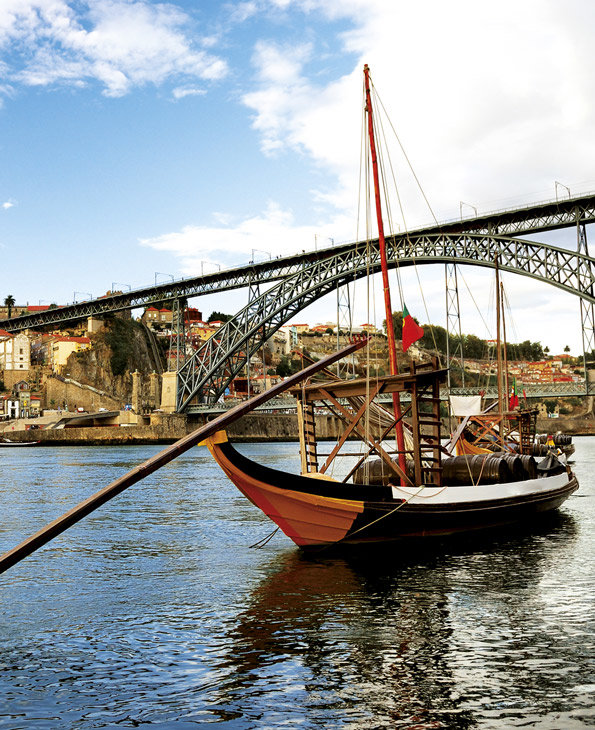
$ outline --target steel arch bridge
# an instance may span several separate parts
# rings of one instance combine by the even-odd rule
[[[0,321],[0,328],[13,333],[29,328],[56,326],[90,317],[185,299],[212,293],[241,288],[247,288],[256,283],[268,283],[299,274],[304,268],[362,245],[356,242],[277,258],[235,267],[222,271],[117,293]],[[488,236],[519,236],[595,223],[595,193],[567,199],[543,202],[516,208],[497,211],[467,219],[441,223],[409,232],[396,234],[387,240],[394,247],[407,246],[409,242],[438,234],[455,236],[464,233]]]
[[[377,241],[367,245],[361,243],[342,249],[302,267],[295,273],[288,275],[261,295],[255,298],[231,320],[223,325],[213,337],[204,343],[178,371],[177,411],[186,411],[193,401],[200,403],[212,402],[220,396],[247,361],[281,326],[314,301],[355,279],[381,270]],[[495,268],[496,257],[501,270],[527,276],[578,296],[591,305],[595,303],[595,259],[581,253],[538,242],[480,232],[421,232],[387,239],[387,254],[390,267],[446,263],[454,263]]]

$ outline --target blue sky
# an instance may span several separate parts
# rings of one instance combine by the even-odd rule
[[[478,3],[468,0],[406,2],[399,0],[251,0],[244,2],[146,2],[134,0],[0,0],[0,299],[12,293],[19,303],[62,303],[106,292],[115,283],[135,288],[159,280],[204,272],[260,257],[310,248],[317,242],[352,240],[358,235],[357,220],[362,66],[369,62],[379,92],[438,219],[458,218],[461,200],[481,212],[554,197],[558,180],[577,194],[595,189],[594,87],[592,38],[595,8],[589,0]],[[505,278],[512,310],[509,339],[540,341],[554,352],[569,344],[576,355],[580,349],[579,301],[521,277]],[[445,324],[442,267],[421,267],[403,276],[408,309],[421,320]],[[474,304],[488,317],[488,274],[467,268],[462,285],[462,331],[489,336]],[[396,168],[409,226],[431,221],[401,159]],[[236,310],[245,303],[245,292],[205,298],[194,302],[203,312]],[[336,317],[332,300],[300,316],[305,321],[327,321]],[[356,300],[356,321],[382,320],[381,310]],[[547,240],[575,248],[575,234],[568,232]]]

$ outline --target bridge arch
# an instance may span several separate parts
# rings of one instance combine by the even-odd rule
[[[260,349],[266,340],[295,315],[313,302],[349,282],[380,270],[380,258],[377,245],[359,244],[309,264],[283,279],[251,302],[201,346],[178,372],[177,411],[184,411],[196,397],[201,403],[216,400],[241,370],[246,360]],[[418,233],[405,238],[387,239],[387,255],[391,267],[455,262],[459,264],[495,268],[496,256],[501,270],[530,277],[580,297],[591,304],[595,303],[595,259],[580,253],[542,243],[522,239],[469,233]]]

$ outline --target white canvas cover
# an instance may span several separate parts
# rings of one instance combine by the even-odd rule
[[[451,411],[454,416],[461,417],[477,415],[481,414],[481,396],[454,396],[450,396]]]

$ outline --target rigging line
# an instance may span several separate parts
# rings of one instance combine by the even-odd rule
[[[507,321],[512,331],[513,338],[518,342],[519,336],[516,327],[511,306],[506,289],[502,285],[502,295],[507,315]],[[514,348],[518,347],[515,343]]]
[[[330,547],[334,547],[349,538],[376,524],[382,520],[392,515],[410,502],[412,499],[420,494],[422,490],[426,488],[426,485],[422,485],[417,491],[409,496],[408,499],[404,499],[399,505],[389,512],[382,515],[376,519],[362,526],[353,532],[349,532],[342,538],[334,543],[322,547],[319,552],[321,552]]]
[[[391,202],[391,197],[389,194],[387,181],[390,179],[386,173],[386,169],[385,159],[388,159],[388,165],[390,169],[393,185],[403,220],[404,220],[404,213],[399,190],[394,172],[390,155],[383,150],[388,150],[384,130],[382,117],[379,115],[377,129],[377,153],[383,187],[384,205],[387,212],[387,219],[389,232],[393,239],[393,247],[395,266],[395,273],[397,285],[402,311],[404,304],[402,279],[401,276],[399,258],[394,242],[395,228],[394,229]]]
[[[403,148],[384,106],[378,94],[374,88],[374,98],[378,105],[382,108],[383,114],[378,116],[381,135],[379,135],[380,143],[384,143],[384,147],[379,144],[380,149],[379,156],[383,171],[383,181],[389,177],[384,174],[384,161],[385,155],[381,153],[385,146],[388,150],[383,122],[384,115],[387,119],[412,172],[437,225],[438,221],[434,215],[428,201]],[[390,155],[386,154],[403,222],[407,242],[411,244],[408,233],[406,221],[395,173]],[[431,320],[427,302],[424,292],[415,256],[413,254],[412,261],[428,324]],[[395,250],[395,259],[399,294],[401,301],[401,311],[404,311],[404,298],[398,258]],[[435,350],[438,354],[438,360],[442,367],[442,358],[437,345],[434,326],[430,325],[430,332]],[[390,212],[390,203],[388,194],[385,187],[386,204]],[[394,230],[391,225],[391,232],[394,237]]]
[[[468,293],[471,298],[476,309],[484,325],[488,338],[492,338],[492,333],[483,315],[467,282],[463,274],[461,267],[457,267],[459,273],[464,283]]]
[[[381,99],[376,92],[376,96],[381,107],[388,120],[390,126],[393,132],[410,170],[426,203],[436,225],[439,225],[437,218],[431,206],[423,188],[418,178],[406,152],[394,127],[390,118],[385,109]]]

